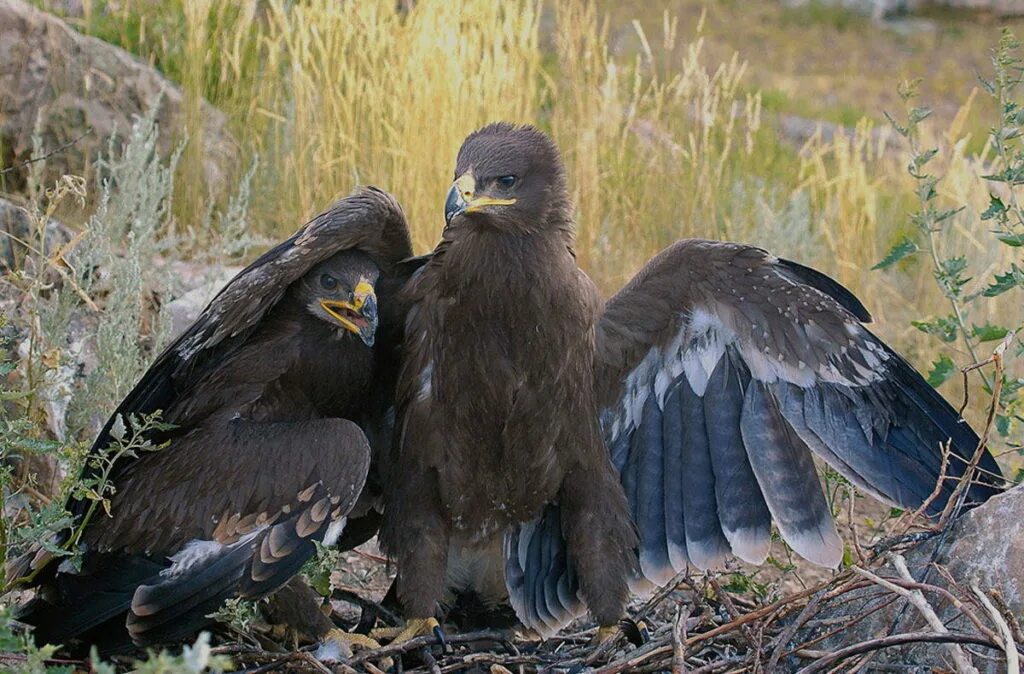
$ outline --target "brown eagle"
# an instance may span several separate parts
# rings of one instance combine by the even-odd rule
[[[397,567],[397,595],[409,620],[406,637],[432,624],[436,612],[467,591],[494,605],[508,597],[524,625],[549,635],[588,607],[607,635],[623,614],[630,581],[662,583],[688,565],[707,570],[731,553],[754,564],[766,560],[774,521],[783,539],[804,558],[831,568],[840,562],[843,551],[811,457],[817,455],[859,488],[888,503],[911,509],[923,503],[940,480],[943,444],[950,442],[950,472],[929,512],[941,511],[980,440],[908,363],[865,328],[870,315],[850,292],[821,273],[748,245],[700,240],[680,240],[650,261],[623,290],[605,303],[576,262],[572,208],[558,149],[541,131],[502,123],[481,128],[466,139],[458,154],[441,242],[403,291],[409,303],[397,400],[396,449],[386,465],[387,503],[380,539]],[[966,493],[968,506],[996,492],[1000,470],[987,451],[980,460],[981,475]]]
[[[204,311],[197,321],[161,354],[109,420],[93,446],[83,479],[95,478],[115,436],[129,440],[138,415],[162,411],[162,421],[172,427],[150,432],[145,439],[166,448],[121,458],[113,465],[110,517],[97,508],[85,523],[91,501],[74,501],[70,507],[77,524],[86,523],[77,540],[63,540],[82,555],[77,569],[45,553],[26,554],[14,566],[15,575],[33,574],[36,597],[19,618],[33,625],[38,642],[99,644],[106,651],[171,642],[195,633],[227,597],[260,598],[283,586],[315,552],[315,542],[334,544],[349,518],[360,515],[372,524],[352,527],[364,540],[375,531],[375,477],[364,488],[373,453],[390,440],[390,419],[402,324],[386,308],[398,306],[390,299],[402,282],[399,262],[412,254],[403,211],[389,195],[370,187],[340,201],[238,274]]]

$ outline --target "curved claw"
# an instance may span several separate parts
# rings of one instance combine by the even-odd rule
[[[442,627],[438,623],[432,631],[442,649],[442,652],[448,652],[448,644],[446,639],[446,635]]]

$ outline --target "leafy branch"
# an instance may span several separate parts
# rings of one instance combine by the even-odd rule
[[[921,139],[922,123],[931,116],[931,109],[914,106],[919,80],[902,83],[897,91],[906,105],[905,122],[886,115],[895,131],[907,141],[911,153],[907,171],[915,182],[918,211],[909,216],[914,231],[898,241],[874,268],[885,269],[918,254],[925,254],[937,286],[948,302],[950,314],[912,322],[915,328],[944,342],[961,344],[974,364],[982,362],[981,345],[987,342],[1014,340],[1021,326],[986,322],[982,326],[970,321],[972,309],[1005,293],[1024,286],[1024,263],[1012,262],[1006,270],[992,274],[990,278],[973,278],[970,261],[965,255],[947,256],[941,252],[940,242],[965,207],[946,208],[939,205],[937,188],[940,178],[928,170],[929,163],[938,155],[938,148],[923,146]],[[993,169],[984,179],[1002,185],[1002,189],[990,191],[988,206],[979,216],[982,221],[993,221],[993,245],[1006,246],[1016,251],[1024,250],[1024,211],[1018,190],[1024,183],[1024,108],[1015,99],[1024,76],[1024,60],[1020,55],[1021,43],[1005,29],[992,58],[994,73],[992,80],[981,79],[982,86],[995,100],[1000,114],[989,135]],[[995,424],[1001,435],[1008,435],[1012,424],[1024,421],[1020,392],[1024,383],[999,373],[1000,382],[993,381],[992,375],[976,367],[984,389],[990,395],[997,395],[1000,411]],[[934,386],[941,386],[959,370],[949,356],[941,356],[932,366],[927,379]]]

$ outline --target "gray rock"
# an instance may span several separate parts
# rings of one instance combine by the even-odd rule
[[[205,307],[228,282],[241,271],[243,267],[232,267],[214,268],[208,267],[196,268],[185,263],[172,264],[172,271],[183,285],[190,288],[186,292],[169,303],[167,308],[171,318],[171,325],[169,339],[174,339],[185,331],[196,319]]]
[[[165,131],[160,138],[160,151],[168,154],[181,139],[186,114],[183,93],[164,77],[123,50],[98,39],[79,34],[60,19],[19,0],[0,0],[0,147],[2,164],[12,166],[28,159],[32,151],[32,135],[39,130],[45,152],[53,151],[90,130],[89,134],[47,160],[49,182],[64,173],[82,174],[91,161],[107,149],[108,139],[116,133],[123,138],[130,130],[133,117],[145,114],[156,100],[161,100],[156,119]],[[224,115],[204,102],[202,119],[204,148],[203,173],[213,195],[220,194],[238,163],[238,145],[227,129]],[[16,188],[25,176],[16,171],[5,176]]]
[[[781,138],[798,147],[802,147],[815,133],[820,133],[823,141],[830,144],[837,136],[853,137],[854,129],[846,126],[825,121],[806,118],[793,114],[783,113],[778,116],[777,132]],[[889,151],[899,148],[898,138],[893,134],[888,126],[879,125],[871,130],[871,143],[873,147],[881,145],[884,150]]]
[[[955,521],[945,536],[933,537],[904,554],[910,573],[919,581],[949,589],[954,595],[969,590],[974,583],[984,592],[996,590],[1014,616],[1024,615],[1024,520],[1024,484],[993,498]],[[798,633],[792,644],[797,645],[834,629],[849,620],[849,627],[813,646],[816,651],[831,651],[892,633],[931,631],[918,611],[903,600],[892,601],[894,594],[876,586],[871,586],[822,604],[820,611]],[[952,671],[948,650],[932,643],[880,650],[873,663],[921,667],[920,671]],[[975,632],[973,626],[955,606],[934,593],[926,593],[926,597],[938,616],[950,631]],[[973,657],[973,663],[980,672],[1004,672],[1005,664],[999,653],[978,649],[993,658]],[[932,564],[942,566],[956,582],[959,588],[951,588]],[[898,575],[890,566],[876,572],[884,578]],[[798,668],[807,661],[793,660],[788,665]],[[982,621],[991,624],[984,612],[975,611]],[[867,618],[854,623],[856,616],[872,611]]]

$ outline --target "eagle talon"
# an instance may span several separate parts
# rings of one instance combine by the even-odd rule
[[[432,631],[434,635],[437,639],[440,646],[441,646],[442,652],[448,652],[448,644],[446,639],[446,635],[442,627],[439,624],[434,627]]]
[[[432,632],[438,639],[442,646],[446,646],[446,641],[443,630],[435,617],[411,619],[407,621],[404,627],[398,628],[383,628],[370,631],[371,637],[378,639],[390,639],[393,644],[401,643]]]
[[[335,662],[345,660],[352,657],[353,650],[373,650],[381,648],[381,644],[376,640],[365,635],[347,632],[341,629],[332,629],[322,638],[320,646],[312,653],[316,659],[322,662]]]

